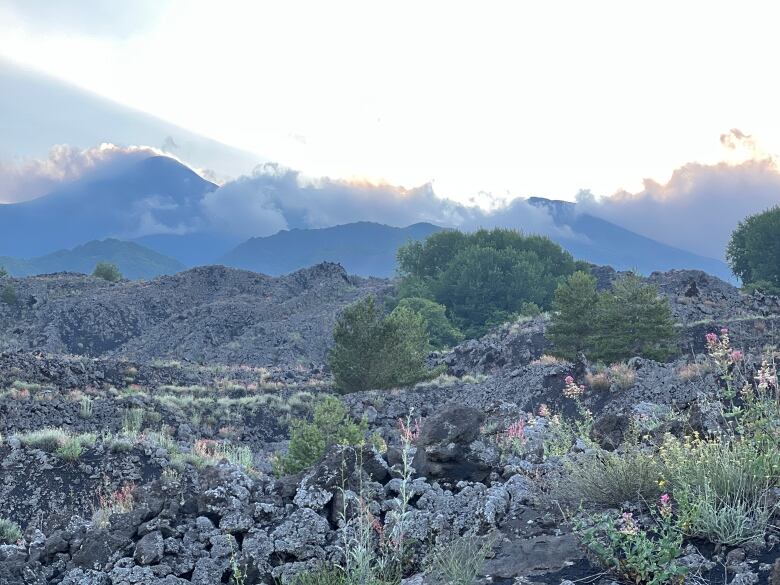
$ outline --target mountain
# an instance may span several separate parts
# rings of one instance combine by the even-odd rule
[[[327,261],[340,263],[349,273],[366,276],[388,277],[395,273],[397,248],[411,240],[421,240],[443,228],[427,223],[419,223],[401,228],[370,222],[357,222],[328,228],[283,230],[272,236],[252,238],[231,250],[219,260],[222,264],[272,275],[286,274],[304,267]]]
[[[236,176],[247,173],[264,159],[258,156],[198,135],[139,111],[126,107],[54,78],[24,69],[0,59],[0,129],[0,158],[45,157],[52,145],[67,144],[85,149],[106,142],[124,146],[139,145],[158,147],[200,168],[210,169],[222,175]]]
[[[195,231],[202,231],[206,226],[201,211],[201,201],[206,194],[216,189],[216,185],[203,179],[189,168],[168,157],[154,156],[134,163],[114,174],[76,181],[40,198],[18,203],[0,205],[0,253],[17,257],[33,257],[80,245],[87,241],[108,238],[132,239],[149,234],[184,234]]]
[[[63,250],[31,259],[18,259],[0,255],[0,264],[13,276],[17,277],[64,272],[73,272],[91,274],[98,262],[109,262],[116,265],[124,277],[130,279],[149,279],[157,276],[174,274],[186,269],[182,263],[136,243],[110,239],[99,241],[92,241],[69,250]]]
[[[571,237],[557,237],[553,238],[577,258],[601,265],[609,265],[618,270],[636,270],[643,274],[674,269],[698,269],[730,282],[735,282],[734,276],[726,263],[716,259],[698,255],[651,239],[592,215],[578,212],[575,203],[536,197],[527,199],[531,204],[548,210],[556,225],[568,227],[572,233]]]

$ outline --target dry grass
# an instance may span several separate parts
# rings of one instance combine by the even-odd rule
[[[532,365],[551,365],[562,364],[566,363],[566,360],[551,355],[545,354],[539,358],[531,362]]]
[[[585,380],[587,386],[596,391],[608,391],[611,387],[611,381],[606,370],[594,373],[586,373]]]
[[[680,379],[685,382],[690,382],[703,377],[707,374],[713,371],[713,365],[708,361],[703,362],[695,362],[682,365],[677,372]]]

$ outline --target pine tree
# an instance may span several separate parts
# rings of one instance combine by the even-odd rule
[[[660,296],[656,287],[645,284],[640,276],[632,273],[614,281],[611,293],[602,296],[598,304],[594,348],[589,357],[609,362],[636,356],[640,356],[659,360],[667,359],[674,350],[675,331],[673,318],[668,300]]]
[[[547,333],[547,338],[554,344],[556,354],[567,359],[574,359],[579,351],[589,353],[593,350],[594,332],[600,295],[596,288],[596,279],[591,275],[581,271],[576,271],[557,287],[552,305],[553,309],[552,322]]]
[[[338,319],[334,332],[334,346],[330,355],[330,365],[334,375],[336,386],[344,392],[372,389],[379,389],[412,384],[428,376],[424,362],[430,349],[426,324],[422,316],[405,307],[399,307],[390,315],[385,317],[373,296],[369,296],[346,308]]]

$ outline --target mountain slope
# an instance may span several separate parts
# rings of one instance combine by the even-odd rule
[[[113,175],[77,181],[47,195],[33,200],[19,203],[0,205],[0,253],[17,257],[37,256],[82,244],[86,241],[111,237],[129,239],[151,233],[185,233],[205,228],[200,203],[205,194],[216,189],[216,185],[203,179],[187,167],[168,157],[155,156],[137,162]]]
[[[109,262],[116,265],[124,277],[130,279],[148,279],[158,276],[177,273],[185,269],[184,264],[136,243],[110,239],[99,241],[93,241],[69,250],[62,250],[40,257],[28,259],[18,259],[0,255],[0,265],[6,268],[12,276],[18,277],[61,272],[74,272],[91,274],[98,262]]]
[[[664,271],[674,269],[698,269],[730,282],[734,282],[734,277],[727,265],[719,260],[702,256],[667,245],[586,213],[578,213],[574,203],[534,197],[527,199],[530,204],[547,209],[558,226],[568,226],[574,234],[571,238],[558,237],[554,238],[577,258],[599,265],[609,265],[618,270],[634,270],[647,275],[655,271]]]
[[[340,263],[349,273],[367,276],[388,277],[395,273],[397,248],[411,240],[420,240],[444,228],[426,223],[419,223],[403,228],[398,228],[371,222],[357,222],[328,228],[283,230],[272,236],[251,239],[234,248],[219,260],[222,264],[272,275],[285,274],[306,266],[326,261]]]
[[[107,142],[122,145],[143,145],[162,148],[199,168],[208,168],[224,175],[237,176],[248,172],[262,161],[260,157],[193,133],[144,113],[125,107],[54,78],[26,70],[0,59],[0,129],[0,158],[32,157],[43,158],[54,144],[67,144],[85,149]]]

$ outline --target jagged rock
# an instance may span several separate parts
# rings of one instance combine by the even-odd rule
[[[149,565],[157,563],[162,559],[164,552],[164,540],[162,534],[158,531],[147,533],[136,544],[134,556],[135,561],[141,565]]]
[[[327,535],[331,531],[327,520],[309,508],[301,508],[292,513],[285,521],[272,532],[271,536],[274,546],[274,551],[279,554],[288,555],[299,560],[308,560],[314,558],[324,558],[324,547]]]
[[[412,465],[419,475],[434,479],[445,478],[454,481],[466,480],[473,481],[483,481],[489,474],[491,469],[471,453],[470,445],[479,437],[481,424],[484,420],[484,414],[473,408],[455,405],[426,421],[417,442],[417,450]]]

